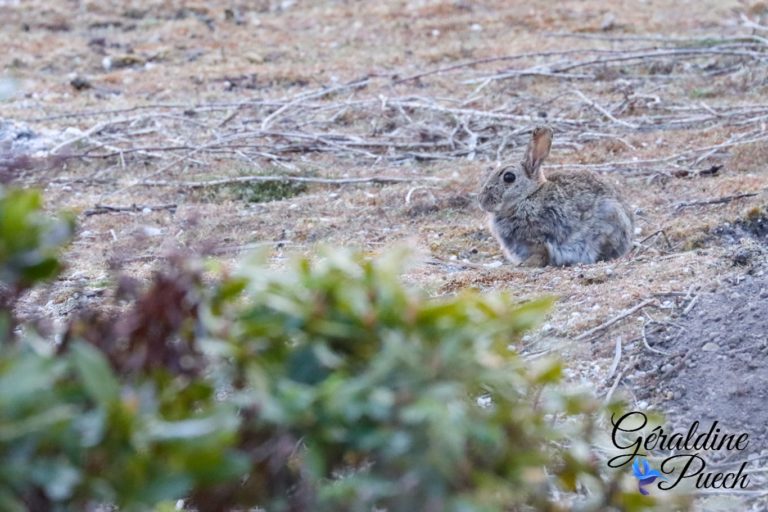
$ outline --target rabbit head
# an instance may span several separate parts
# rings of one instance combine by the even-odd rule
[[[485,212],[495,213],[505,211],[534,193],[546,180],[541,168],[541,164],[549,154],[553,136],[552,130],[545,126],[539,126],[534,129],[526,151],[522,161],[518,163],[501,163],[489,175],[479,195],[480,206]]]

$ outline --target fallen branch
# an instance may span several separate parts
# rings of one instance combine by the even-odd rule
[[[138,186],[190,188],[194,189],[255,182],[294,182],[332,185],[367,184],[408,183],[418,181],[443,181],[439,178],[433,177],[407,177],[383,176],[352,178],[321,178],[297,176],[262,176],[245,176],[195,182],[191,181],[144,181],[134,184]]]
[[[395,78],[392,84],[399,84],[410,81],[417,80],[429,76],[465,68],[472,67],[497,62],[520,60],[528,58],[534,58],[560,56],[564,56],[573,54],[578,55],[583,55],[591,53],[616,53],[616,50],[596,49],[584,49],[557,51],[534,52],[496,57],[483,58],[426,71],[401,78]]]
[[[303,93],[297,96],[291,101],[282,106],[263,119],[261,125],[261,130],[266,130],[276,118],[291,108],[300,104],[306,100],[320,98],[340,92],[344,90],[362,88],[370,82],[369,77],[364,79],[355,81],[335,87],[325,88],[307,93]]]
[[[701,206],[727,203],[744,198],[757,196],[757,193],[741,193],[722,197],[704,200],[678,203],[674,208],[679,209],[696,206]]]
[[[622,370],[617,376],[608,392],[607,393],[603,403],[607,404],[610,402],[613,395],[624,375],[624,370]]]
[[[609,63],[651,59],[667,57],[688,57],[717,55],[724,56],[734,56],[749,57],[755,59],[768,59],[768,54],[755,51],[725,50],[714,47],[712,48],[701,48],[661,50],[653,52],[649,52],[594,59],[589,61],[583,61],[561,67],[552,71],[556,73],[562,73],[583,67],[608,64]]]
[[[577,152],[592,141],[586,134],[618,140],[628,151],[619,151],[615,161],[592,164],[552,164],[549,168],[646,173],[691,173],[700,163],[725,152],[727,148],[768,140],[764,125],[768,119],[768,104],[731,105],[726,102],[707,104],[678,98],[666,87],[672,75],[639,69],[643,89],[623,90],[601,87],[607,82],[601,67],[644,64],[648,59],[668,65],[714,56],[730,56],[712,64],[715,73],[735,73],[749,64],[748,59],[768,60],[768,47],[762,38],[751,34],[727,36],[715,35],[690,38],[646,37],[619,35],[612,47],[533,52],[492,56],[406,73],[396,69],[349,82],[302,88],[289,95],[203,103],[159,103],[112,110],[63,113],[35,119],[45,121],[106,116],[100,123],[84,126],[68,140],[51,149],[66,159],[118,159],[122,169],[137,161],[144,176],[131,178],[137,182],[166,179],[163,173],[177,169],[190,184],[195,170],[243,164],[252,169],[267,161],[268,165],[291,166],[290,162],[319,156],[327,163],[340,160],[370,163],[468,159],[482,162],[502,155],[504,146],[522,148],[533,124],[547,122],[556,131],[558,148]],[[731,137],[717,144],[665,156],[641,148],[641,133],[658,132],[663,139],[671,131],[687,129],[702,132],[719,126]],[[495,79],[528,75],[553,77],[557,80],[590,79],[579,91],[566,83],[545,99],[532,93],[507,96],[500,102],[496,94],[481,91]],[[460,76],[459,82],[484,84],[465,96],[439,96],[426,85],[398,96],[402,83],[449,72]],[[677,66],[674,77],[700,72],[700,66]],[[503,61],[498,71],[488,67]],[[574,37],[578,35],[560,34],[554,37]],[[611,39],[610,34],[593,39]]]
[[[582,341],[592,337],[606,329],[625,318],[650,305],[656,302],[656,299],[652,298],[648,298],[633,307],[623,311],[616,316],[592,329],[589,330],[574,338],[574,341]]]
[[[155,205],[156,206],[144,205],[138,205],[134,204],[129,206],[96,205],[94,208],[86,210],[82,213],[87,217],[103,214],[116,213],[140,213],[162,211],[175,211],[177,208],[177,204]]]
[[[610,369],[606,378],[611,379],[615,373],[618,368],[621,359],[622,353],[622,341],[621,337],[617,337],[614,356]]]
[[[457,268],[463,270],[478,270],[485,271],[494,269],[494,267],[483,264],[479,264],[466,261],[450,260],[434,257],[425,260],[425,263],[431,265]]]
[[[615,52],[624,54],[596,59],[580,61],[558,67],[549,67],[538,65],[524,69],[512,70],[492,75],[471,79],[463,83],[470,84],[480,83],[486,85],[491,81],[502,80],[517,77],[537,75],[568,79],[589,79],[594,77],[588,75],[568,73],[574,69],[597,66],[620,62],[637,61],[645,62],[652,59],[692,57],[716,55],[740,57],[746,57],[759,60],[768,59],[768,54],[757,51],[723,49],[716,47],[710,48],[664,49],[648,52]]]
[[[646,327],[649,321],[645,320],[641,328],[641,339],[645,348],[650,351],[658,354],[670,357],[671,353],[651,347],[647,339]]]
[[[607,118],[617,124],[627,127],[631,129],[637,129],[637,125],[618,119],[610,112],[606,109],[594,101],[590,99],[583,93],[579,89],[574,89],[573,92],[586,104],[590,106],[602,114]]]

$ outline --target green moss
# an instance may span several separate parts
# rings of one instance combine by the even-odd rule
[[[289,181],[255,181],[252,182],[230,185],[226,187],[230,189],[229,191],[236,199],[253,203],[258,203],[282,200],[299,195],[307,191],[307,187],[306,183],[293,182]]]
[[[261,203],[281,200],[297,196],[306,192],[309,188],[307,183],[286,180],[282,181],[246,181],[221,185],[200,190],[196,192],[199,200],[210,202],[239,201],[250,203]],[[238,176],[282,176],[289,177],[282,168],[268,168],[255,173],[251,169],[238,172]],[[312,175],[315,173],[303,171],[302,176]]]
[[[688,92],[691,99],[710,98],[717,96],[718,92],[714,89],[695,88]]]

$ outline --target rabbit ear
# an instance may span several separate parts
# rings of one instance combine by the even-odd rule
[[[535,177],[539,179],[543,178],[540,169],[541,164],[549,154],[553,136],[553,132],[549,127],[543,126],[538,126],[533,130],[531,139],[527,148],[523,162],[523,166],[529,178]]]

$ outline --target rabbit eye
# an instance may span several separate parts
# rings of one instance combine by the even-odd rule
[[[505,183],[512,183],[516,180],[516,176],[513,172],[507,172],[503,174],[503,179]]]

